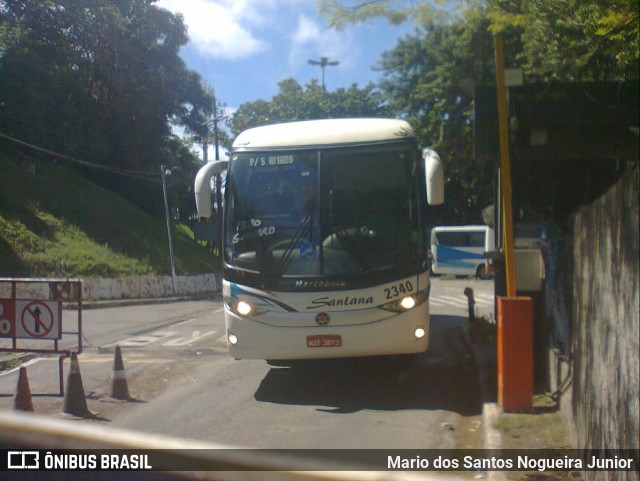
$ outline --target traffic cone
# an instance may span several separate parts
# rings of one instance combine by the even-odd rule
[[[77,353],[71,353],[71,364],[66,386],[63,413],[70,414],[78,417],[91,418],[95,416],[88,410],[77,355]]]
[[[16,393],[14,400],[14,409],[16,410],[34,412],[29,384],[26,367],[20,367]]]
[[[131,398],[129,394],[126,376],[120,347],[116,345],[115,355],[112,374],[111,395],[112,398],[122,400],[130,400]]]

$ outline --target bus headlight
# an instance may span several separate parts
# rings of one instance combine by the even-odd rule
[[[239,315],[245,316],[249,315],[251,313],[252,309],[251,305],[248,303],[243,301],[239,301],[236,306],[236,309]]]
[[[408,310],[414,307],[416,303],[416,300],[411,296],[406,296],[400,301],[400,305],[403,309]]]
[[[380,308],[390,311],[395,312],[401,313],[409,310],[423,303],[427,300],[427,290],[424,290],[387,303],[380,306]]]
[[[234,298],[226,298],[225,301],[225,305],[227,309],[236,314],[243,317],[249,317],[254,316],[261,313],[266,312],[266,310],[257,306],[246,300],[241,300]]]

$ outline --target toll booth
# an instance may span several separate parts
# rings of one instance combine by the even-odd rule
[[[589,204],[609,189],[625,170],[627,162],[637,162],[639,155],[639,103],[640,81],[635,80],[620,82],[538,83],[508,87],[508,121],[514,232],[517,295],[530,296],[533,300],[534,350],[535,384],[546,383],[548,337],[553,328],[546,314],[545,304],[551,288],[556,289],[556,274],[565,260],[558,253],[558,234],[572,213],[581,206]],[[475,88],[474,117],[474,155],[477,161],[492,162],[496,165],[496,185],[500,186],[498,118],[495,86]],[[507,293],[504,260],[501,254],[503,235],[500,200],[501,194],[498,188],[495,199],[496,252],[491,259],[495,274],[496,295],[503,296]]]

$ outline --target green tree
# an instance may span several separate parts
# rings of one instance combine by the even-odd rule
[[[493,60],[492,39],[487,30],[488,20],[482,15],[468,16],[466,21],[447,25],[432,24],[420,34],[402,39],[394,49],[384,54],[378,67],[384,74],[379,86],[388,99],[390,110],[396,115],[405,117],[414,127],[422,144],[433,148],[439,153],[445,165],[447,200],[446,205],[439,210],[440,222],[465,222],[476,223],[481,221],[481,209],[493,201],[493,164],[478,162],[473,159],[473,109],[474,85],[481,85],[492,81]]]
[[[152,0],[5,0],[0,11],[0,49],[0,131],[28,143],[54,151],[69,157],[81,159],[107,167],[118,175],[102,172],[94,177],[110,187],[121,191],[147,207],[155,204],[158,186],[140,181],[140,173],[159,177],[159,163],[187,162],[178,144],[172,141],[171,122],[178,123],[194,133],[206,131],[205,119],[212,107],[211,99],[202,88],[200,77],[187,69],[177,52],[188,40],[182,18],[155,6]],[[135,177],[122,177],[126,173]]]
[[[317,0],[319,13],[328,17],[330,25],[339,28],[343,28],[349,23],[359,22],[375,17],[383,17],[393,24],[399,24],[409,19],[415,20],[417,24],[424,25],[434,22],[443,23],[457,18],[459,9],[464,8],[465,2],[452,2],[444,0],[425,0],[421,1],[409,0],[372,0],[355,2],[347,2],[336,0]]]
[[[511,35],[521,36],[511,47],[513,55],[517,57],[526,74],[538,80],[558,79],[571,81],[590,80],[618,80],[639,77],[640,26],[640,11],[637,0],[460,0],[452,2],[436,0],[370,0],[355,3],[337,0],[318,0],[319,11],[328,18],[330,24],[338,27],[376,17],[383,17],[395,24],[411,19],[421,26],[437,23],[442,24],[457,22],[486,9],[491,33],[510,31]]]
[[[325,92],[315,79],[303,88],[294,79],[288,78],[279,83],[280,92],[269,101],[259,100],[242,104],[232,117],[230,128],[234,136],[249,128],[269,124],[312,119],[349,117],[378,117],[387,115],[387,110],[382,96],[372,83],[363,88],[358,88],[355,84],[346,89],[342,88],[332,92]]]
[[[387,18],[392,24],[412,19],[421,29],[419,34],[400,41],[396,48],[384,55],[378,67],[385,73],[380,86],[389,99],[389,107],[394,114],[406,116],[417,131],[424,144],[433,146],[445,161],[447,180],[447,203],[440,213],[450,221],[478,221],[480,209],[493,199],[493,165],[477,164],[472,155],[472,105],[471,86],[491,86],[495,81],[493,34],[500,32],[505,37],[507,66],[522,66],[526,77],[536,81],[561,80],[621,80],[638,76],[638,43],[639,13],[637,0],[497,0],[452,2],[397,0],[369,0],[355,3],[337,0],[318,0],[320,12],[328,16],[330,24],[340,27],[375,17]]]
[[[622,80],[626,78],[638,78],[640,11],[637,0],[532,0],[525,2],[495,0],[490,3],[488,16],[491,21],[491,31],[495,33],[510,28],[516,28],[522,35],[522,62],[527,74],[537,79],[556,79],[570,81],[593,80]]]

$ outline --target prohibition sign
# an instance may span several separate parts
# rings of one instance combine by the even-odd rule
[[[33,337],[44,337],[51,332],[54,325],[55,316],[50,307],[44,302],[35,300],[27,304],[22,310],[21,319],[22,326],[27,334]]]
[[[15,333],[14,322],[15,324],[15,302],[12,300],[4,299],[0,299],[0,338],[10,337],[14,337]]]

